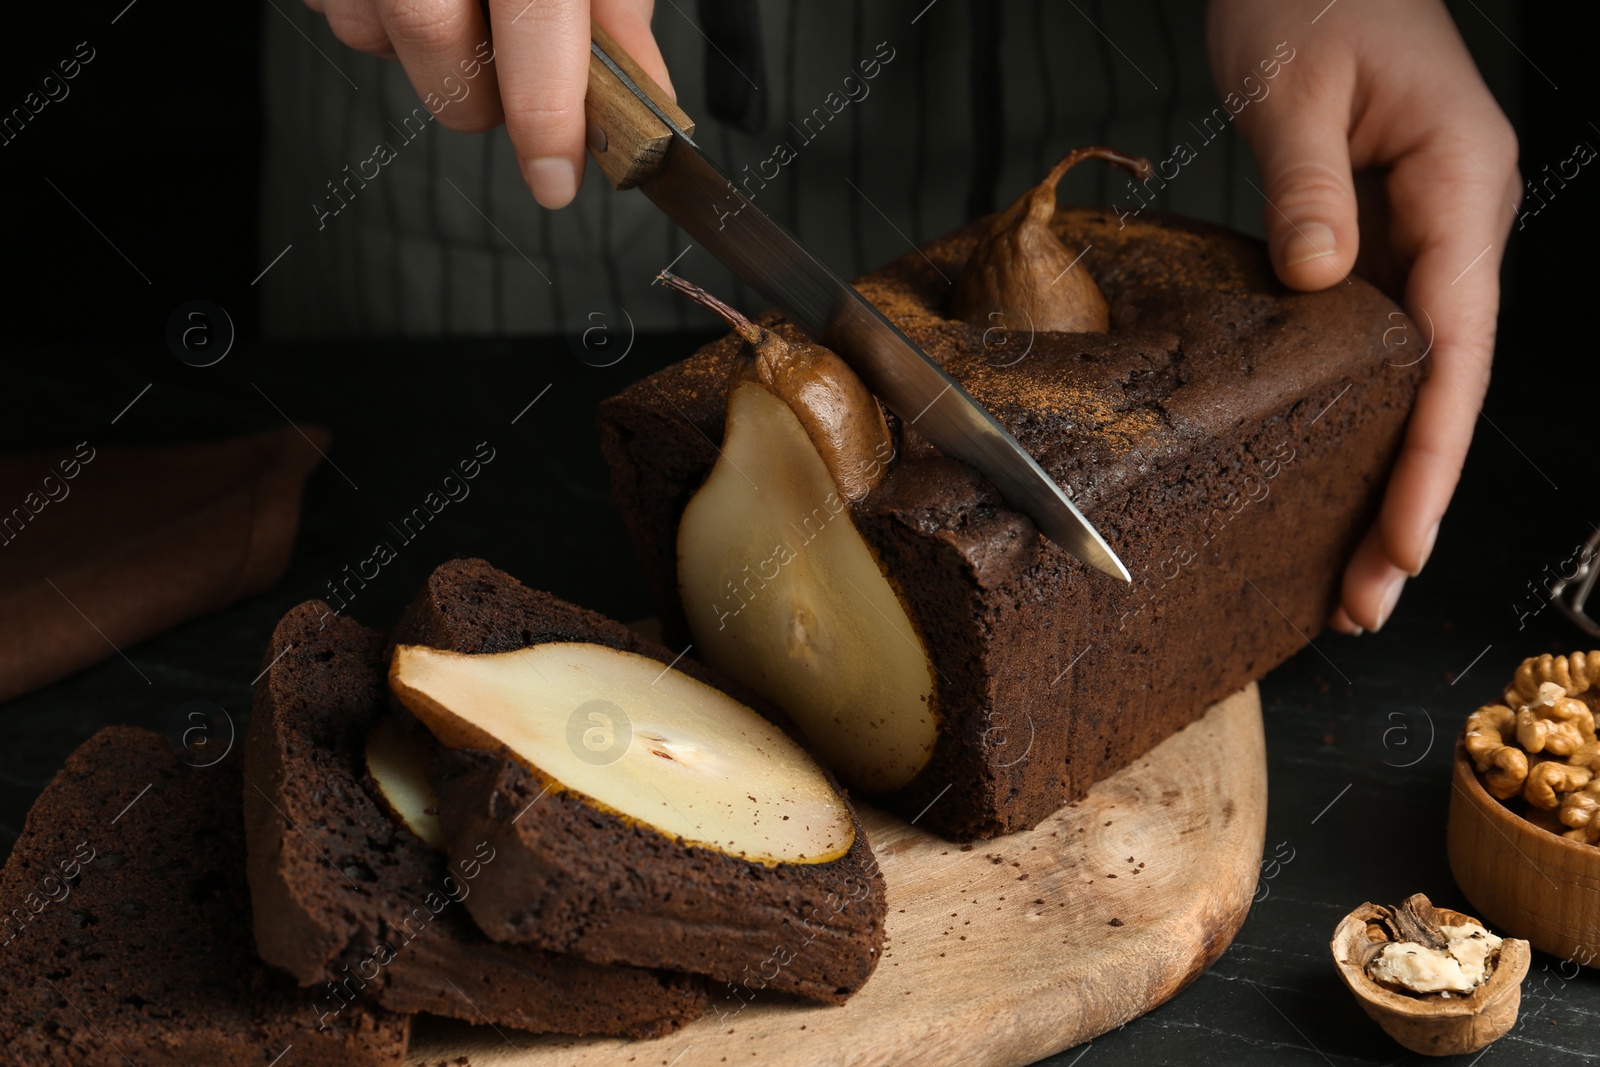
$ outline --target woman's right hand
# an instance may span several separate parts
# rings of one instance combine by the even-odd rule
[[[588,75],[591,19],[609,33],[669,94],[674,92],[650,27],[653,0],[487,0],[488,18],[481,0],[304,0],[309,7],[326,15],[333,34],[352,49],[400,61],[419,97],[442,125],[458,131],[480,132],[505,123],[525,181],[536,200],[546,208],[561,208],[573,199],[584,171],[586,127],[584,104]]]

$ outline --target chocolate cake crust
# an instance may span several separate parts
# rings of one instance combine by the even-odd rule
[[[935,703],[943,728],[929,765],[905,788],[875,799],[907,815],[928,809],[919,824],[957,839],[983,838],[1027,828],[1304,646],[1335,606],[1343,565],[1374,516],[1421,374],[1418,334],[1402,349],[1389,343],[1408,322],[1391,301],[1358,278],[1318,293],[1293,293],[1276,281],[1262,243],[1227,230],[1150,211],[1124,225],[1102,208],[1063,208],[1052,226],[1067,247],[1078,249],[1110,305],[1111,329],[1105,334],[1029,333],[1025,324],[997,323],[986,329],[943,317],[948,287],[989,222],[980,220],[857,281],[858,288],[1017,437],[1118,552],[1135,578],[1131,586],[1094,571],[1045,539],[974,470],[938,452],[895,420],[897,454],[879,488],[851,507],[851,517],[940,661]],[[690,641],[677,589],[677,528],[685,507],[718,458],[729,378],[745,347],[731,334],[604,402],[599,421],[613,485],[670,644]],[[759,320],[788,338],[800,336],[780,316]]]
[[[279,622],[264,658],[272,666],[258,685],[254,713],[246,738],[244,795],[256,941],[262,957],[286,970],[305,986],[307,1003],[337,1015],[351,1003],[371,1000],[397,1011],[422,1011],[536,1031],[659,1037],[700,1015],[709,1002],[701,982],[686,975],[595,963],[581,958],[491,941],[474,926],[465,905],[481,894],[485,875],[504,860],[479,837],[446,858],[390,816],[365,770],[365,741],[371,729],[388,713],[383,634],[333,614],[323,602],[311,601],[293,609]]]
[[[446,752],[435,763],[440,820],[455,856],[464,842],[487,840],[498,855],[466,903],[477,925],[496,940],[535,945],[598,960],[680,968],[720,979],[742,1000],[765,988],[837,1004],[861,987],[877,965],[884,937],[885,890],[866,835],[852,809],[856,837],[848,854],[830,863],[762,865],[690,845],[592,806],[567,791],[550,792],[523,765],[498,753]],[[395,631],[395,641],[470,653],[498,652],[554,641],[590,641],[650,657],[716,685],[715,676],[612,620],[526,587],[481,560],[459,560],[438,567]]]
[[[165,738],[147,730],[118,726],[100,730],[75,751],[35,804],[0,876],[0,899],[10,909],[0,952],[0,1042],[6,1062],[39,1067],[109,1067],[207,1064],[216,1067],[260,1067],[279,1062],[310,1067],[399,1067],[406,1052],[411,1020],[367,1001],[321,1021],[293,980],[256,960],[249,925],[250,906],[237,763],[194,768],[177,757]],[[18,926],[15,908],[25,908],[29,918]]]

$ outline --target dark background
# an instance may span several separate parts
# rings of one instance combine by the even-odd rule
[[[332,457],[361,489],[324,466],[308,482],[303,532],[288,575],[271,590],[126,651],[150,683],[118,657],[0,708],[0,854],[7,850],[32,800],[73,746],[110,721],[166,729],[177,707],[197,698],[221,705],[242,728],[262,650],[275,618],[365,554],[388,518],[406,510],[480,440],[490,439],[501,457],[349,606],[357,620],[386,626],[434,564],[451,555],[484,555],[528,582],[624,619],[649,612],[595,445],[594,403],[705,339],[642,337],[624,361],[604,371],[580,363],[563,339],[277,345],[259,341],[250,280],[266,265],[254,235],[259,119],[256,5],[137,4],[112,26],[123,0],[9,18],[0,66],[0,108],[13,106],[83,39],[99,54],[14,144],[0,148],[7,270],[4,355],[0,359],[0,448],[48,448],[92,437],[97,444],[190,440],[282,425],[252,382],[295,418],[332,428]],[[1293,850],[1224,959],[1174,1002],[1050,1063],[1393,1063],[1414,1061],[1363,1018],[1336,979],[1325,946],[1336,920],[1362,900],[1395,901],[1416,890],[1468,911],[1443,860],[1450,738],[1468,711],[1495,694],[1523,655],[1594,645],[1547,608],[1520,628],[1514,605],[1600,521],[1596,481],[1593,265],[1600,238],[1589,167],[1510,243],[1497,369],[1463,479],[1431,562],[1383,632],[1354,639],[1328,635],[1262,682],[1270,757],[1269,856],[1282,841]],[[1520,72],[1518,125],[1525,176],[1568,157],[1576,140],[1600,145],[1593,36],[1566,5],[1525,5],[1514,45],[1479,28],[1469,39],[1496,64]],[[1600,973],[1564,980],[1549,957],[1535,956],[1519,1029],[1484,1055],[1486,1065],[1600,1060]],[[168,313],[196,296],[228,308],[241,337],[222,364],[201,370],[176,360],[163,339]],[[127,418],[108,424],[147,383],[154,385]],[[133,270],[82,217],[87,216],[139,266]],[[513,427],[509,421],[548,384],[551,391]]]
[[[11,281],[4,289],[6,342],[108,341],[146,347],[156,368],[176,372],[160,341],[167,316],[180,303],[200,296],[226,308],[244,337],[257,332],[254,279],[277,249],[259,251],[255,224],[260,156],[259,21],[280,16],[253,3],[215,5],[137,1],[112,25],[129,0],[98,0],[10,14],[0,48],[0,111],[9,111],[84,40],[98,50],[62,102],[49,104],[14,142],[0,147],[0,180]],[[1469,0],[1451,4],[1461,30],[1518,129],[1525,178],[1567,158],[1578,139],[1600,146],[1600,126],[1591,5],[1558,3],[1522,6],[1520,24],[1489,21]],[[1580,311],[1556,298],[1579,295],[1579,279],[1591,277],[1597,205],[1587,167],[1509,246],[1504,313],[1507,325]],[[137,271],[92,230],[84,215],[137,265]]]

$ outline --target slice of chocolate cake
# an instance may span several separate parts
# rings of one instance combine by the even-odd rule
[[[264,658],[271,667],[259,683],[245,744],[244,797],[255,937],[260,954],[306,986],[306,1003],[333,1019],[363,1003],[547,1032],[655,1036],[672,1031],[702,1012],[709,1001],[699,979],[647,969],[596,964],[580,958],[493,942],[476,929],[463,905],[482,894],[486,873],[503,867],[507,859],[481,838],[464,843],[457,857],[447,858],[398,820],[368,772],[366,754],[370,735],[388,718],[383,635],[335,614],[318,600],[295,607],[279,622]]]
[[[120,725],[100,730],[75,751],[36,802],[0,876],[0,901],[7,910],[0,922],[0,1060],[30,1067],[189,1067],[198,1063],[214,1067],[399,1067],[406,1051],[411,1020],[368,1002],[353,1004],[333,1018],[320,1018],[303,989],[256,958],[250,935],[250,905],[237,763],[196,768],[178,758],[163,736]]]
[[[634,385],[601,406],[601,434],[616,496],[651,587],[666,638],[781,705],[849,785],[956,839],[982,838],[1029,827],[1307,644],[1334,607],[1344,564],[1373,517],[1418,384],[1423,342],[1391,301],[1357,278],[1318,293],[1289,292],[1276,281],[1262,243],[1226,230],[1151,212],[1125,220],[1099,209],[1060,209],[1051,226],[1079,270],[1092,272],[1110,312],[1106,332],[1046,332],[998,315],[975,325],[949,316],[950,289],[989,222],[980,221],[861,279],[857,287],[1009,430],[1072,498],[1132,571],[1131,586],[1091,569],[1048,540],[970,467],[940,454],[893,419],[893,451],[843,461],[823,450],[837,492],[823,493],[789,449],[780,422],[752,400],[739,420],[729,418],[730,400],[765,371],[737,333]],[[840,526],[852,526],[871,554],[866,577],[818,554]],[[721,499],[690,522],[691,505],[717,477],[747,499],[743,510]],[[763,419],[771,431],[735,456],[728,436]],[[839,472],[872,474],[864,495],[847,491]],[[793,343],[802,337],[774,314],[759,320]],[[847,676],[859,685],[828,704],[825,691]],[[777,490],[794,483],[812,487],[788,502]],[[896,698],[905,708],[895,726],[883,711]],[[888,663],[911,659],[886,686]]]
[[[486,840],[497,858],[482,871],[465,906],[481,929],[498,941],[529,944],[599,960],[681,968],[723,980],[742,1000],[765,988],[838,1004],[864,984],[878,963],[884,935],[885,890],[865,833],[834,783],[785,736],[777,732],[764,747],[789,746],[777,761],[795,775],[808,774],[839,804],[851,836],[828,861],[762,862],[685,840],[596,800],[504,753],[448,752],[435,763],[440,820],[454,859]],[[717,682],[704,668],[632,633],[628,627],[525,586],[480,560],[461,560],[438,567],[393,634],[400,646],[427,646],[490,660],[519,648],[547,650],[555,643],[618,651],[619,671],[627,657],[644,657],[663,689],[678,680],[690,687]],[[635,721],[631,739],[646,768],[673,761],[673,774],[703,758],[709,746],[675,742],[666,730]],[[764,792],[751,775],[749,806],[733,815],[747,829],[760,819],[756,795]],[[682,813],[664,791],[655,805],[664,819]],[[586,727],[585,702],[572,709],[574,721]],[[768,825],[788,831],[788,815],[775,815]]]

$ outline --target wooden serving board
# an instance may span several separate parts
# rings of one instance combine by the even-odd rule
[[[1168,1000],[1224,952],[1246,916],[1257,882],[1265,832],[1266,766],[1259,694],[1253,685],[1210,708],[1202,718],[1027,832],[964,848],[935,837],[896,817],[862,805],[860,812],[887,882],[888,918],[885,954],[869,983],[844,1006],[824,1006],[773,996],[740,1006],[730,999],[674,1035],[648,1041],[547,1036],[439,1021],[419,1023],[409,1063],[416,1067],[581,1067],[624,1064],[675,1067],[948,1064],[1022,1066],[1105,1032]]]

